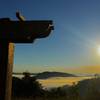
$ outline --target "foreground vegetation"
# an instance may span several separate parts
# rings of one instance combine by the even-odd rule
[[[14,77],[13,78],[13,82],[12,89],[13,93],[12,96],[12,100],[100,100],[100,78],[98,77],[97,77],[90,79],[83,80],[79,82],[78,83],[78,84],[73,83],[73,85],[71,86],[66,86],[68,85],[61,87],[55,88],[48,90],[44,90],[40,83],[37,81],[35,77],[30,77],[29,73],[24,73],[24,77],[21,79]]]

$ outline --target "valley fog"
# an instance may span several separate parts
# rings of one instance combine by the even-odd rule
[[[76,84],[80,81],[86,79],[90,79],[94,77],[53,77],[55,78],[43,79],[38,79],[39,83],[41,83],[44,88],[49,88],[58,87],[66,85],[71,85]]]

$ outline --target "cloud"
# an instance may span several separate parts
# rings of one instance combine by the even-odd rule
[[[79,67],[67,68],[66,69],[67,72],[76,73],[82,74],[81,73],[83,74],[88,73],[86,74],[91,74],[100,73],[100,66],[83,66]]]

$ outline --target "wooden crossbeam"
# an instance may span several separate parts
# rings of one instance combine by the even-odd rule
[[[8,40],[9,42],[18,43],[32,43],[35,39],[40,38],[44,38],[48,36],[49,36],[49,35],[51,31],[52,29],[53,31],[52,21],[45,21],[47,20],[41,21],[42,20],[38,21],[40,20],[36,21],[11,21],[8,19],[4,20],[0,20],[0,40]]]

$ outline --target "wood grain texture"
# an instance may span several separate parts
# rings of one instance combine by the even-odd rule
[[[13,61],[14,48],[14,44],[13,43],[9,43],[6,41],[0,41],[0,100],[11,100],[11,93],[12,79],[12,75]]]
[[[7,74],[6,78],[7,76],[6,81],[6,85],[5,96],[5,100],[11,100],[11,96],[12,84],[12,73],[13,65],[14,51],[14,43],[9,43],[8,56],[8,61],[7,70]]]

